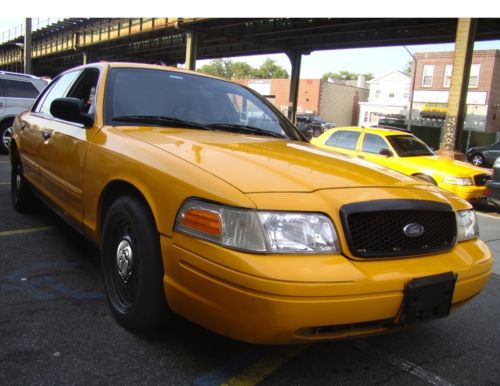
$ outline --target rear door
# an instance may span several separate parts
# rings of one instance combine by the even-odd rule
[[[377,134],[369,133],[364,133],[361,143],[360,150],[358,156],[367,160],[384,166],[389,168],[393,168],[397,162],[396,156],[388,143],[384,137]],[[390,150],[393,156],[389,156],[380,154],[382,150]]]

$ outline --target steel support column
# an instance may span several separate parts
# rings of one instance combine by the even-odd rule
[[[194,71],[196,68],[197,51],[198,45],[198,32],[191,31],[186,33],[186,55],[185,62],[188,69]]]
[[[32,22],[31,18],[26,18],[24,28],[24,38],[23,55],[24,73],[28,74],[32,74]]]
[[[288,52],[287,55],[289,57],[292,67],[289,98],[288,117],[291,122],[295,123],[296,113],[297,109],[298,97],[299,86],[301,65],[302,53],[298,51],[294,51],[292,52]]]
[[[458,20],[455,47],[455,53],[450,91],[446,119],[441,134],[440,149],[440,154],[452,158],[461,157],[456,153],[460,153],[460,139],[464,124],[466,112],[466,102],[473,51],[477,21],[476,19],[463,18]]]

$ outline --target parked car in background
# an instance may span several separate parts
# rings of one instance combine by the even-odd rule
[[[326,130],[335,127],[335,123],[327,122],[317,115],[311,114],[296,114],[296,125],[299,130],[305,135],[308,140],[312,138],[320,135]]]
[[[500,155],[496,160],[493,165],[493,169],[492,180],[487,183],[487,194],[488,198],[496,204],[499,211],[500,211]]]
[[[31,208],[33,192],[44,199],[50,207],[100,247],[104,284],[110,309],[116,320],[129,330],[147,330],[162,324],[166,329],[173,312],[228,337],[254,343],[311,342],[376,334],[449,315],[452,309],[479,294],[490,276],[494,259],[486,244],[479,239],[476,215],[470,203],[436,187],[379,166],[314,147],[303,140],[303,136],[271,103],[247,88],[231,82],[175,68],[132,63],[95,63],[68,70],[53,80],[28,111],[16,116],[11,145],[11,196],[14,209],[25,212]]]
[[[469,148],[466,153],[466,157],[468,161],[477,166],[486,167],[491,166],[500,155],[500,142],[498,142],[493,144],[485,146]]]
[[[8,152],[10,140],[12,132],[12,124],[16,115],[29,109],[38,95],[49,82],[41,78],[31,75],[10,72],[0,71],[0,136],[1,140],[0,147],[0,154],[5,154]]]
[[[457,161],[438,156],[422,141],[410,133],[405,131],[382,128],[343,127],[329,130],[317,138],[312,139],[311,143],[317,146],[334,150],[370,161],[429,182],[453,193],[467,200],[476,200],[484,197],[487,182],[491,177],[491,173],[465,162]]]

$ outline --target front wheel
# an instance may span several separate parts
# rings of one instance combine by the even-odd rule
[[[102,244],[101,259],[107,298],[113,314],[117,321],[126,328],[133,330],[143,330],[158,326],[165,320],[168,313],[168,308],[163,289],[163,269],[158,232],[149,207],[141,200],[132,196],[124,196],[117,199],[110,208],[105,219],[102,234]]]
[[[483,166],[485,162],[485,159],[483,155],[478,153],[477,153],[473,155],[471,159],[472,164],[476,166]]]
[[[7,154],[9,150],[10,146],[10,143],[12,135],[12,126],[13,122],[9,121],[1,123],[0,126],[0,136],[1,140],[0,145],[0,154]]]
[[[423,174],[417,174],[412,176],[421,180],[425,181],[437,186],[437,183],[431,176]]]

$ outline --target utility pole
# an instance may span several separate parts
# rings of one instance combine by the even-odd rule
[[[416,73],[417,65],[417,60],[415,56],[410,52],[406,46],[403,46],[403,47],[413,59],[412,68],[412,74],[411,87],[408,112],[407,125],[407,130],[411,132],[411,122],[412,114],[413,102],[413,98],[415,86]]]

